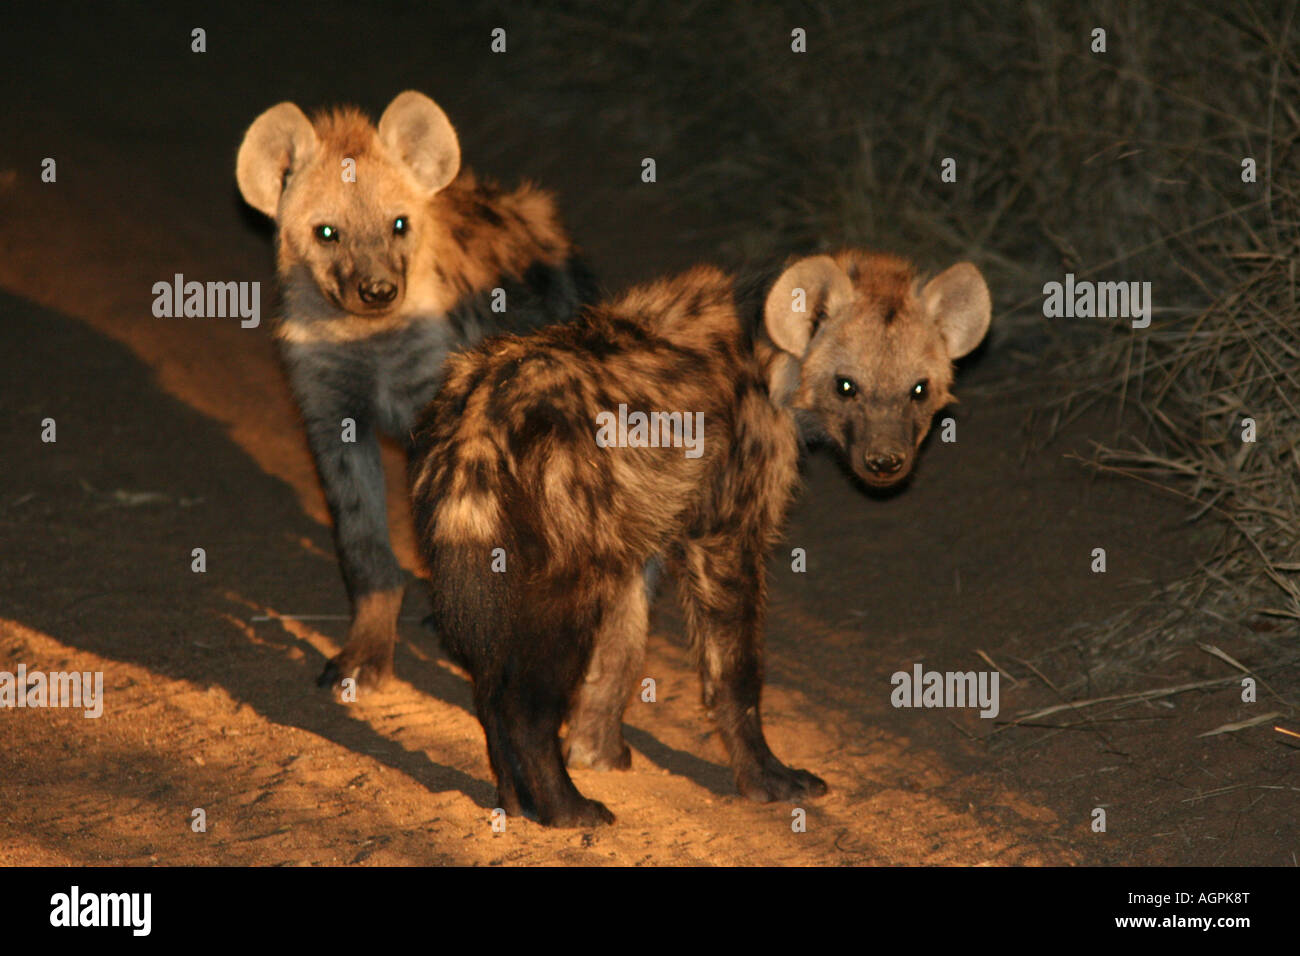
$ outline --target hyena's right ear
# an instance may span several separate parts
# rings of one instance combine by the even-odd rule
[[[441,108],[430,98],[416,91],[405,91],[394,98],[381,117],[378,124],[379,139],[414,173],[418,182],[433,194],[451,183],[459,171],[461,158],[458,138],[449,120]]]
[[[772,342],[786,352],[802,360],[819,323],[827,316],[850,302],[854,293],[852,282],[842,268],[830,256],[818,255],[799,260],[783,272],[767,296],[764,309],[764,324]]]
[[[246,133],[237,157],[237,179],[242,195],[249,204],[273,219],[276,215],[286,173],[302,166],[316,148],[317,140],[313,127],[303,112],[292,102],[284,102],[267,110],[255,120]]]

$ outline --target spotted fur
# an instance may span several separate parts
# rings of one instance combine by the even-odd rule
[[[606,807],[579,794],[563,765],[625,767],[631,762],[620,721],[643,658],[651,580],[660,563],[675,577],[702,678],[704,702],[720,730],[741,793],[759,801],[815,796],[827,790],[819,777],[781,764],[765,742],[759,713],[766,556],[774,546],[796,483],[801,436],[829,438],[873,482],[884,483],[870,465],[889,410],[902,407],[910,424],[950,398],[951,359],[976,345],[989,322],[988,293],[973,266],[958,266],[922,287],[908,265],[890,257],[848,252],[796,261],[774,280],[742,285],[710,266],[644,286],[567,322],[523,336],[499,336],[449,359],[445,384],[420,421],[409,463],[417,539],[434,582],[434,618],[447,649],[470,673],[502,807],[556,826],[585,826],[613,820]],[[597,442],[598,416],[624,405],[628,410],[703,413],[703,453],[692,459],[679,447],[606,447]],[[935,384],[923,407],[902,388],[904,406],[892,401],[896,384],[922,373]],[[833,384],[850,373],[861,378],[861,398],[839,394]],[[908,427],[917,446],[928,423]]]

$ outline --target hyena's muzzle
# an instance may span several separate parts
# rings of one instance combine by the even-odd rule
[[[342,309],[360,316],[377,316],[391,312],[400,306],[404,297],[406,265],[404,258],[380,253],[360,252],[332,264],[327,282],[320,283]]]
[[[929,428],[916,422],[908,408],[900,414],[892,410],[883,410],[874,414],[869,413],[851,424],[849,439],[845,444],[845,456],[853,472],[870,487],[884,488],[899,483],[909,475],[915,462],[917,449]]]

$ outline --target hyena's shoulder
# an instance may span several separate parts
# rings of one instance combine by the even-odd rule
[[[563,265],[575,254],[575,247],[561,220],[553,194],[526,182],[510,190],[463,169],[454,182],[431,199],[436,219],[447,226],[435,238],[434,261],[445,277],[471,286],[479,284],[474,280],[505,274],[521,277],[535,264]]]
[[[455,182],[432,200],[434,218],[445,226],[433,239],[431,260],[438,282],[454,290],[458,300],[447,316],[465,344],[499,332],[526,332],[540,325],[568,320],[583,306],[597,299],[597,282],[563,223],[553,194],[527,182],[509,190],[464,170]],[[491,297],[505,296],[499,306]]]

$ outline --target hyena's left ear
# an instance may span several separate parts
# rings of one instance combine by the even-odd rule
[[[991,297],[985,281],[977,267],[967,261],[949,268],[926,284],[921,293],[921,300],[928,316],[936,323],[948,347],[950,358],[956,359],[969,353],[980,343],[988,329],[991,319]]]
[[[786,352],[802,360],[819,322],[851,301],[854,293],[852,282],[842,268],[829,256],[819,255],[802,259],[787,268],[778,279],[766,298],[764,309],[764,325],[772,342]]]
[[[430,98],[416,91],[405,91],[393,99],[378,122],[379,139],[400,158],[414,173],[419,183],[433,193],[447,186],[456,176],[460,167],[460,150],[457,135],[443,110]]]

